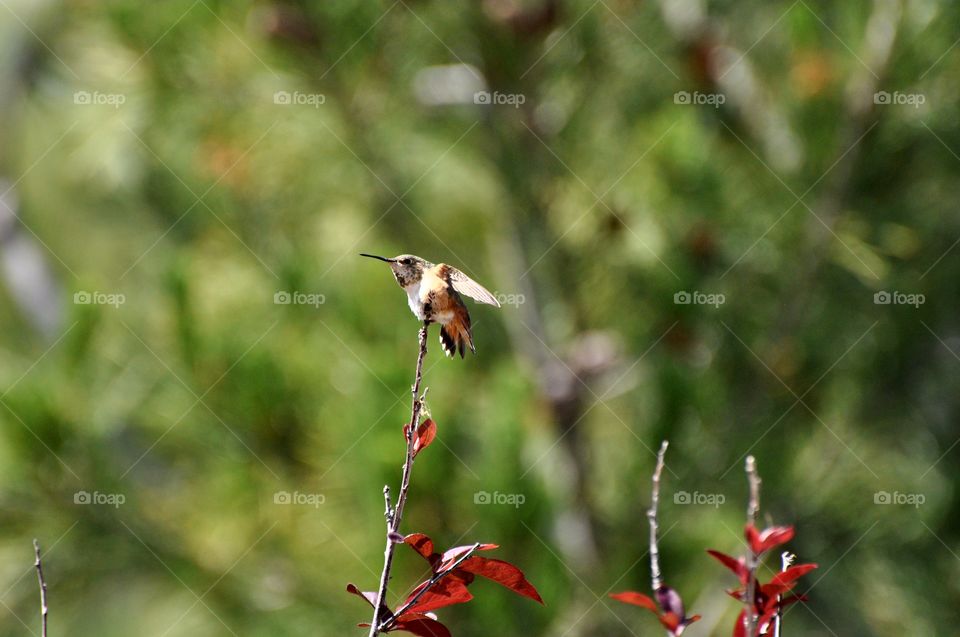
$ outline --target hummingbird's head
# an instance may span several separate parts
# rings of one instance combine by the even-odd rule
[[[395,278],[400,287],[404,288],[412,284],[418,283],[422,276],[424,270],[433,266],[433,264],[419,257],[409,254],[400,255],[393,258],[386,258],[381,256],[366,254],[361,254],[361,256],[378,259],[389,263]]]

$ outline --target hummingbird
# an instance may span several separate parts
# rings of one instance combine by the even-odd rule
[[[472,336],[470,315],[460,293],[482,303],[500,307],[500,303],[489,291],[456,268],[444,263],[434,264],[415,255],[405,254],[390,258],[368,254],[360,254],[360,256],[377,259],[389,263],[398,285],[406,291],[410,309],[417,318],[428,323],[440,323],[440,343],[446,355],[452,358],[458,351],[462,359],[465,354],[465,347],[469,347],[472,352],[476,352]]]

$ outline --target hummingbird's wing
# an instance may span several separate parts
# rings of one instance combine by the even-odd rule
[[[491,292],[459,270],[446,264],[441,264],[442,271],[452,286],[456,291],[469,297],[478,302],[500,307],[500,304]]]

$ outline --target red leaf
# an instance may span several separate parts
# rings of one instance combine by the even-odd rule
[[[418,599],[416,603],[401,617],[406,617],[412,613],[422,613],[453,605],[470,601],[474,597],[467,589],[467,585],[473,581],[473,575],[469,573],[451,573],[445,576]],[[406,603],[415,597],[422,589],[428,585],[429,580],[418,585],[407,598]]]
[[[772,596],[766,598],[765,602],[761,605],[758,599],[757,610],[761,610],[765,613],[776,610],[777,606],[777,595],[783,595],[781,594],[790,588],[787,588],[777,592]],[[784,608],[789,605],[801,601],[805,601],[808,599],[803,595],[792,595],[788,597],[784,597],[780,603],[781,608]]]
[[[462,563],[459,569],[488,578],[523,596],[543,604],[543,600],[535,588],[525,577],[522,571],[510,563],[494,559],[472,556]]]
[[[791,585],[795,580],[818,567],[814,562],[810,564],[803,564],[790,567],[784,571],[777,573],[770,582],[771,585]]]
[[[659,610],[653,599],[644,594],[632,591],[627,591],[619,593],[614,593],[609,595],[611,598],[624,603],[639,606],[647,609],[659,615]]]
[[[723,553],[713,550],[706,550],[709,554],[737,575],[741,582],[745,583],[749,573],[742,558],[737,559]]]
[[[760,586],[762,596],[767,599],[768,604],[776,604],[776,596],[780,595],[792,589],[795,583],[789,583],[778,584],[770,583]]]
[[[687,626],[701,619],[701,615],[695,615],[688,618],[681,618],[675,613],[671,612],[667,612],[659,617],[660,622],[672,635],[677,636],[681,635]]]
[[[431,538],[421,533],[413,533],[404,537],[404,543],[410,545],[416,552],[429,561],[434,554],[434,546]]]
[[[437,429],[436,424],[432,419],[428,418],[419,425],[415,433],[414,440],[413,455],[415,458],[417,454],[431,444],[436,437]]]
[[[744,610],[738,614],[734,628],[733,633],[733,637],[747,637],[746,633],[746,629],[744,625],[746,611]]]
[[[377,594],[372,592],[361,592],[356,586],[351,583],[349,583],[346,588],[346,592],[356,595],[368,602],[374,608],[376,604]]]
[[[677,629],[681,624],[681,618],[674,613],[668,612],[660,616],[659,619],[662,625],[670,632],[676,634]]]
[[[781,602],[781,607],[785,607],[791,604],[799,602],[806,602],[808,599],[806,595],[794,595],[787,597],[783,598]]]
[[[745,529],[745,535],[749,545],[754,554],[758,555],[777,546],[785,543],[791,540],[794,535],[794,531],[793,526],[771,527],[759,532],[753,524],[748,524]]]
[[[391,629],[391,631],[403,631],[411,633],[420,637],[452,637],[448,629],[440,622],[426,615],[421,615],[415,618],[396,622]]]
[[[473,548],[473,545],[465,545],[449,549],[442,554],[440,570],[447,567]],[[481,551],[490,550],[498,548],[500,547],[495,544],[480,544],[476,550]]]

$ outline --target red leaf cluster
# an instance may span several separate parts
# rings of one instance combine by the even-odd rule
[[[434,552],[433,540],[424,534],[416,533],[406,536],[401,540],[430,563],[432,573],[431,577],[420,583],[394,612],[384,611],[389,625],[383,632],[404,631],[423,637],[450,637],[449,630],[437,620],[434,610],[470,601],[473,597],[467,588],[478,575],[496,582],[520,595],[544,604],[536,589],[525,577],[521,570],[508,562],[472,555],[460,561],[470,551],[486,551],[498,548],[496,544],[486,544],[458,546],[441,553]],[[373,606],[376,602],[376,593],[362,592],[350,583],[347,591],[362,598]],[[429,444],[432,437],[422,446]]]
[[[776,574],[767,584],[761,584],[757,579],[753,580],[753,612],[757,617],[757,635],[752,637],[762,637],[772,634],[772,621],[778,610],[798,601],[805,601],[805,597],[801,595],[781,596],[793,589],[798,578],[819,566],[811,563],[792,566]],[[793,526],[779,527],[770,527],[759,532],[752,523],[745,526],[745,536],[750,549],[759,562],[764,553],[791,540],[794,536]],[[744,604],[748,601],[746,590],[751,576],[744,557],[736,558],[714,550],[706,551],[736,575],[740,583],[740,587],[727,593]],[[746,608],[738,616],[733,633],[733,637],[747,637],[745,624]]]
[[[476,574],[498,583],[522,596],[527,597],[543,605],[543,601],[534,586],[527,580],[520,569],[506,561],[472,555],[451,571],[423,597],[433,595],[438,588],[443,589],[446,581],[452,577],[452,581],[462,581],[465,586],[471,584]],[[435,553],[432,540],[424,534],[415,533],[407,536],[404,541],[429,562],[434,574],[446,571],[473,546],[461,546],[449,549],[442,554]],[[480,544],[476,550],[485,552],[499,547],[494,544]]]
[[[655,591],[659,604],[647,595],[632,591],[610,594],[610,597],[622,602],[642,607],[652,612],[668,632],[676,637],[682,634],[687,626],[700,619],[700,615],[686,616],[680,595],[673,588],[663,585]]]

